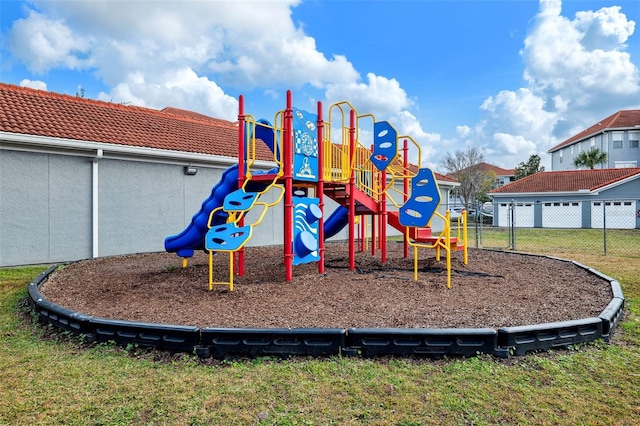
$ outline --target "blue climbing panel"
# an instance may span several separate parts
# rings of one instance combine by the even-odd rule
[[[239,250],[246,242],[250,238],[252,227],[248,226],[239,227],[232,223],[226,223],[228,224],[218,225],[210,228],[205,237],[205,249],[208,251],[219,251],[230,252]]]
[[[440,195],[434,173],[431,169],[425,168],[419,170],[416,176],[411,179],[411,196],[399,210],[399,221],[401,225],[408,227],[424,227],[428,225],[429,221],[436,210],[440,202]]]
[[[246,192],[242,189],[239,189],[231,193],[230,193],[225,197],[223,205],[223,210],[227,212],[245,212],[251,209],[255,203],[258,198],[259,193],[250,192]]]
[[[374,144],[373,151],[370,157],[371,162],[380,170],[385,170],[397,154],[397,132],[390,123],[383,121],[381,122],[374,122]]]

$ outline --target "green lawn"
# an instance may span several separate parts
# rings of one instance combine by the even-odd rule
[[[531,228],[515,228],[515,249],[519,251],[540,252],[545,253],[549,251],[572,254],[577,253],[592,253],[605,254],[605,238],[606,240],[606,254],[624,257],[640,258],[640,230],[620,230],[612,229],[605,232],[600,229],[553,229]],[[475,247],[477,242],[479,247],[498,248],[508,248],[511,241],[508,228],[483,227],[476,231],[475,224],[469,223],[468,236],[471,247]]]
[[[549,424],[586,425],[638,425],[640,421],[640,263],[639,257],[590,254],[580,250],[566,251],[580,244],[579,240],[544,252],[579,261],[619,280],[627,299],[628,313],[611,343],[598,342],[587,346],[502,360],[484,356],[470,359],[420,360],[389,359],[369,360],[343,358],[276,360],[263,359],[220,363],[209,360],[204,364],[192,355],[163,356],[158,362],[158,353],[101,345],[89,346],[75,338],[42,329],[32,324],[22,315],[27,283],[46,267],[0,268],[0,425],[50,424],[55,425],[156,425],[163,424],[192,425],[229,424],[325,425],[332,424],[385,425]]]

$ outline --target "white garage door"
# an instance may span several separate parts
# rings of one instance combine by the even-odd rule
[[[635,202],[631,201],[608,201],[606,202],[593,202],[591,210],[591,220],[592,228],[603,228],[604,224],[603,218],[606,213],[606,224],[607,228],[620,229],[634,229],[636,226],[636,217]]]
[[[580,202],[554,202],[552,203],[542,203],[542,224],[543,228],[582,228],[582,211]]]
[[[534,210],[533,203],[515,203],[514,208],[514,219],[516,227],[534,227]],[[511,225],[510,220],[510,203],[498,203],[498,226],[505,227]]]

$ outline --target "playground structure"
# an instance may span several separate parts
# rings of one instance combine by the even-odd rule
[[[419,249],[435,249],[438,262],[444,250],[447,270],[447,288],[451,288],[451,250],[462,250],[464,263],[468,262],[465,211],[455,223],[456,235],[452,236],[450,212],[441,213],[437,210],[441,199],[435,176],[432,170],[411,165],[409,159],[409,142],[417,156],[416,164],[420,165],[422,161],[419,145],[409,136],[400,135],[388,121],[377,121],[372,114],[359,115],[356,109],[347,101],[332,104],[328,110],[328,121],[323,119],[322,103],[318,102],[316,114],[293,108],[292,93],[287,91],[286,109],[277,113],[273,123],[245,114],[243,96],[239,96],[238,135],[238,164],[228,168],[183,233],[165,238],[165,249],[183,257],[183,267],[196,249],[205,249],[209,255],[209,290],[215,285],[227,285],[232,292],[234,275],[244,276],[245,265],[245,246],[269,209],[284,200],[283,220],[285,280],[292,280],[294,266],[303,263],[317,262],[319,274],[324,273],[324,241],[347,226],[349,238],[349,268],[355,270],[356,226],[359,222],[361,236],[365,233],[365,220],[357,219],[370,217],[372,256],[379,248],[382,262],[386,261],[387,223],[404,234],[404,256],[408,257],[409,247],[413,247],[414,265],[414,280],[418,279]],[[268,171],[255,168],[258,141],[265,143],[272,153],[276,167]],[[214,253],[227,253],[229,257],[228,281],[214,280]],[[372,120],[373,143],[368,149],[360,141],[360,133],[367,120]],[[325,220],[325,195],[339,204],[338,208]],[[441,232],[434,234],[430,225],[434,216],[440,217],[444,224]],[[365,247],[361,237],[361,251]]]

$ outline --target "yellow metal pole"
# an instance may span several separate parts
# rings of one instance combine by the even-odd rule
[[[229,291],[233,291],[233,281],[234,277],[233,268],[233,252],[230,252],[229,269],[230,274]]]
[[[209,290],[210,292],[213,288],[213,252],[211,251],[209,251]]]
[[[467,215],[466,211],[463,211],[463,220],[464,218],[463,227],[464,244],[463,253],[463,257],[465,266],[468,262],[468,253],[467,226]]]
[[[182,268],[186,268],[188,263],[188,259],[187,257],[183,257],[182,260]]]
[[[447,254],[446,258],[447,268],[447,288],[450,289],[451,287],[451,252],[450,247],[446,247]]]

